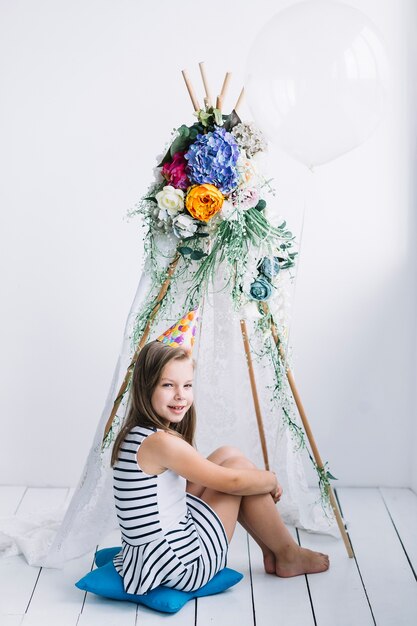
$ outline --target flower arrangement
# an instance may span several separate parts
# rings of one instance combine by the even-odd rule
[[[267,219],[265,210],[268,204],[268,195],[274,196],[274,191],[260,171],[257,156],[266,150],[267,144],[261,132],[253,123],[242,122],[235,110],[225,116],[218,107],[207,106],[195,112],[197,119],[192,125],[182,125],[174,131],[173,137],[155,171],[155,178],[148,193],[138,204],[138,210],[129,214],[141,213],[147,225],[147,247],[151,249],[153,238],[162,233],[177,240],[177,250],[185,261],[198,263],[194,282],[190,290],[190,307],[197,302],[213,277],[220,262],[225,260],[229,262],[233,299],[236,310],[254,301],[258,303],[268,300],[274,295],[281,271],[293,267],[295,262],[294,238],[283,220],[276,228]],[[252,279],[248,285],[248,275]]]

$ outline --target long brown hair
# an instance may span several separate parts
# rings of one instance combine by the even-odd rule
[[[153,427],[177,434],[193,446],[196,423],[194,404],[188,409],[181,422],[172,424],[168,426],[154,410],[151,403],[151,397],[161,377],[162,370],[169,361],[190,359],[188,352],[181,347],[173,348],[156,341],[152,341],[144,346],[140,352],[133,371],[131,388],[130,388],[126,419],[114,442],[111,459],[112,466],[116,463],[121,444],[128,432],[135,426]]]

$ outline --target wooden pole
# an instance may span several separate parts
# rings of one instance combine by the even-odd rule
[[[249,374],[252,393],[254,405],[257,421],[263,456],[265,469],[269,471],[269,464],[267,448],[262,416],[257,390],[253,367],[249,342],[246,324],[245,320],[241,320],[240,322],[243,341],[245,350],[246,358]]]
[[[205,101],[207,109],[208,108],[212,106],[212,100],[210,91],[206,75],[205,70],[204,62],[200,62],[199,65],[201,75],[206,95]]]
[[[241,105],[244,98],[245,93],[244,90],[244,86],[241,91],[235,106],[233,110],[237,113]]]
[[[231,72],[227,72],[225,76],[224,80],[220,94],[220,96],[222,99],[222,101],[224,101],[230,82],[232,74]]]
[[[280,341],[275,324],[271,316],[271,330],[273,338],[279,352],[280,357],[286,368],[286,375],[290,387],[300,416],[316,462],[319,469],[324,469],[324,465],[317,446],[299,393],[295,383],[295,380],[291,369],[286,367],[286,355],[281,341]],[[353,551],[341,515],[331,484],[329,484],[329,497],[332,508],[343,540],[349,557],[353,558]],[[263,302],[263,309],[265,314],[269,314],[269,307]]]
[[[190,80],[189,81],[188,75],[186,70],[182,70],[182,74],[189,94],[195,111],[199,111],[200,107]]]
[[[145,328],[130,364],[127,370],[123,381],[113,405],[111,413],[108,419],[104,430],[103,441],[105,440],[111,428],[115,416],[119,407],[124,394],[126,390],[133,372],[134,367],[141,349],[142,349],[146,342],[150,332],[153,321],[159,309],[170,284],[171,279],[178,263],[180,256],[178,253],[169,266],[166,278],[159,292],[156,304],[149,317]]]

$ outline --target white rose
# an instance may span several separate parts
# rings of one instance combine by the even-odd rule
[[[194,219],[190,216],[186,214],[182,213],[174,217],[172,222],[174,234],[179,238],[190,237],[196,232],[198,225]]]
[[[173,186],[167,185],[161,191],[156,194],[156,198],[159,208],[165,210],[172,217],[176,215],[180,211],[184,208],[184,190],[174,188]]]

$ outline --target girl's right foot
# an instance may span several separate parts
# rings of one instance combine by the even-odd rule
[[[281,552],[276,557],[276,565],[275,572],[278,577],[290,577],[305,574],[319,573],[329,569],[329,559],[328,555],[297,546],[291,546],[288,550]]]

